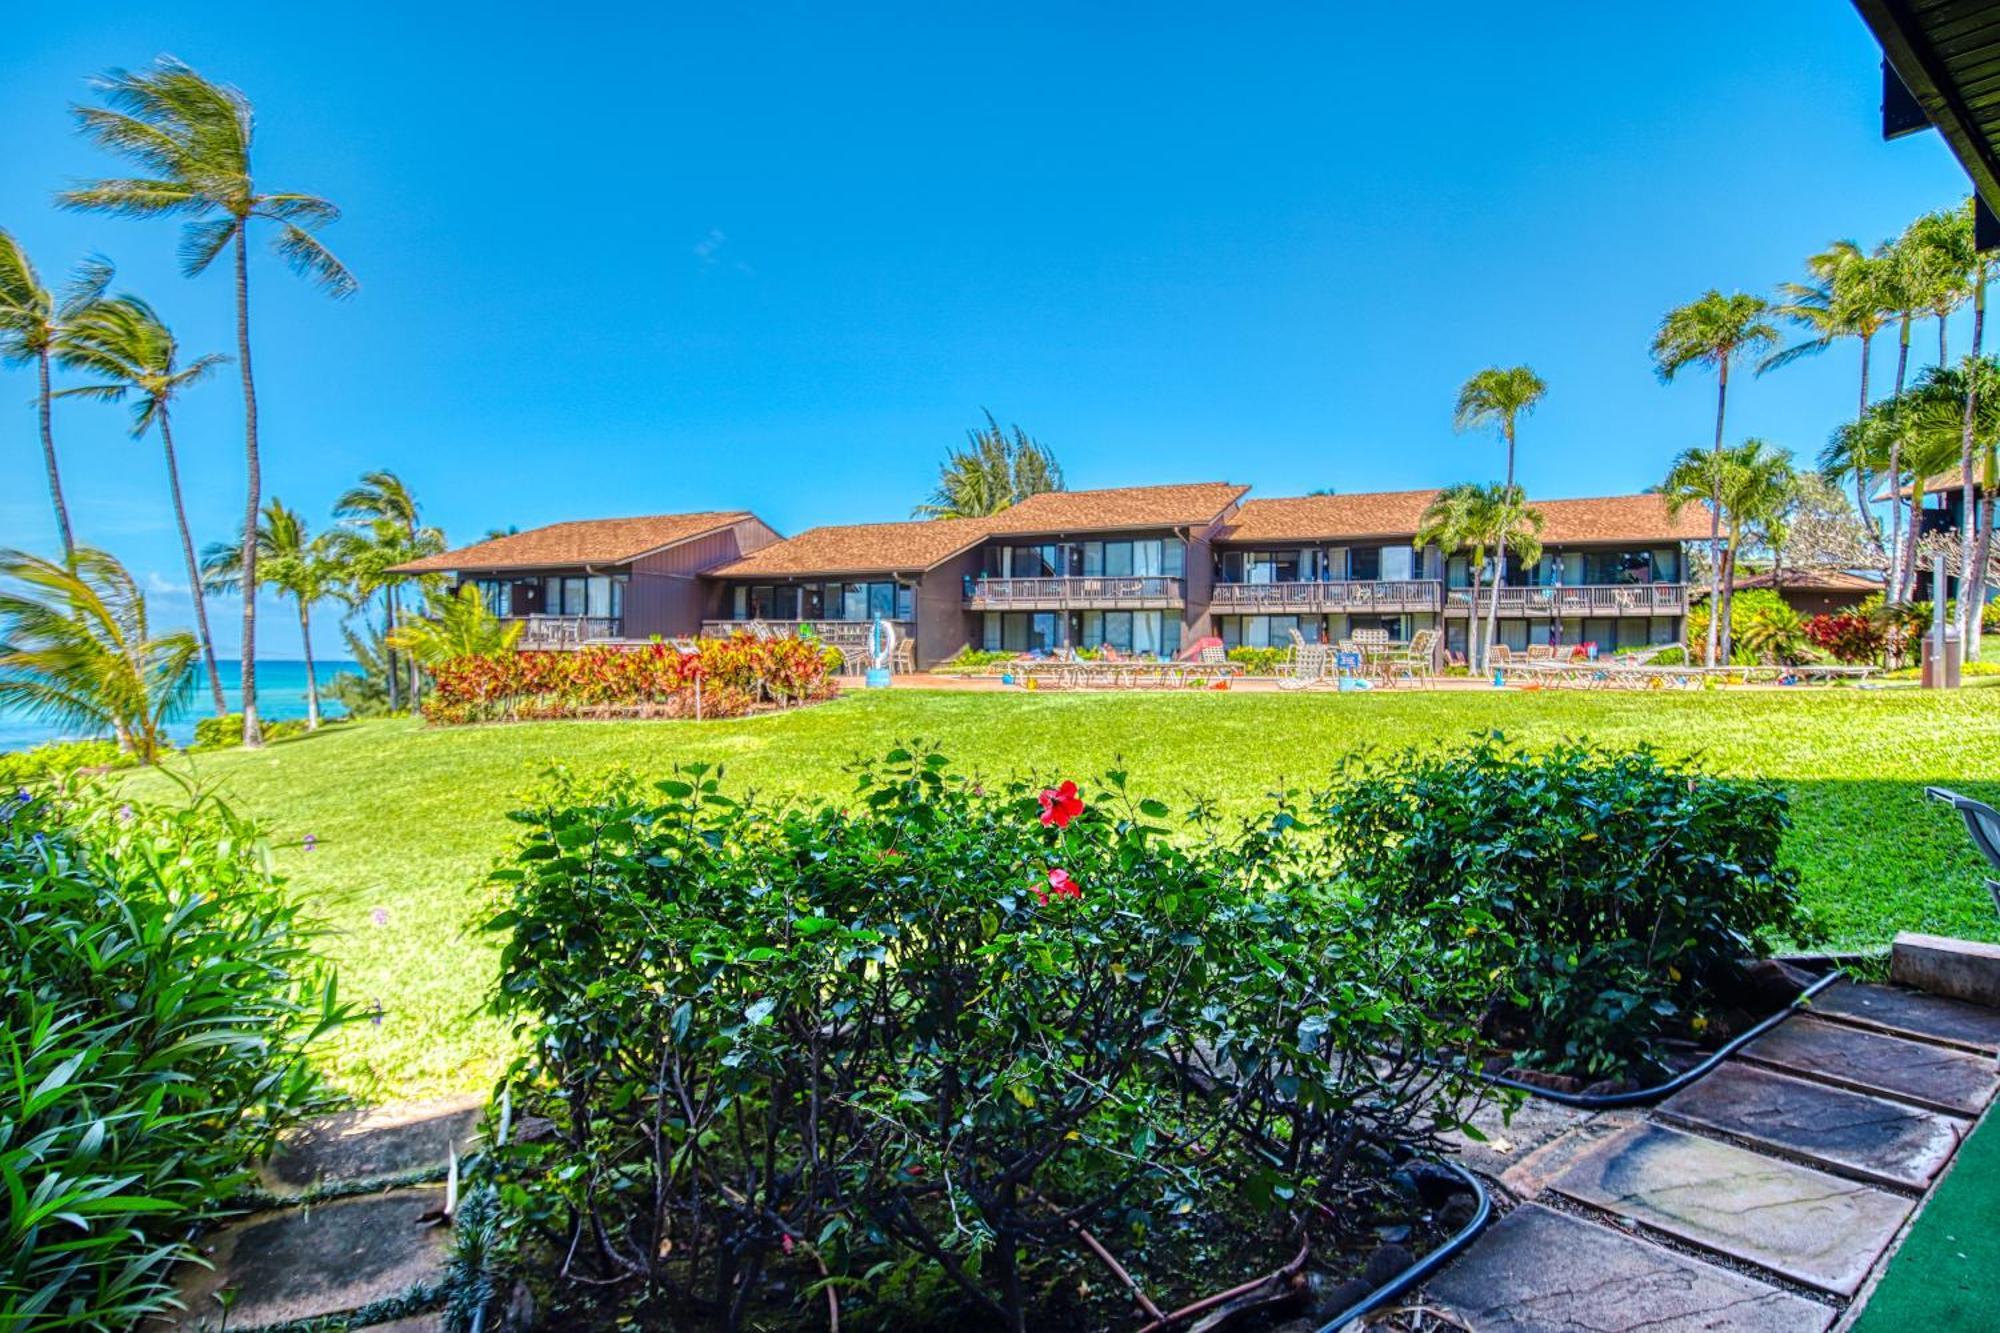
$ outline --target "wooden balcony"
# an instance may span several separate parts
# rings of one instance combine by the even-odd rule
[[[1437,612],[1443,603],[1443,585],[1437,580],[1353,580],[1349,581],[1300,581],[1261,583],[1217,583],[1211,590],[1210,611],[1221,614],[1284,614]]]
[[[1178,609],[1184,605],[1184,583],[1180,577],[1145,575],[1137,576],[1082,576],[1074,577],[980,578],[968,584],[963,605],[972,610],[1060,611],[1074,609],[1105,610]]]
[[[505,622],[522,624],[522,634],[515,644],[518,650],[538,650],[576,648],[591,643],[618,640],[622,635],[622,620],[614,617],[536,615],[505,617]]]
[[[850,657],[866,653],[873,621],[846,621],[808,620],[817,639],[840,649]],[[750,621],[712,620],[702,622],[699,633],[703,638],[726,638],[738,632],[749,632]],[[891,623],[900,642],[913,642],[916,631],[915,621],[892,619]],[[796,637],[800,621],[762,622],[772,633],[786,637]]]
[[[1574,585],[1527,587],[1502,586],[1499,592],[1498,614],[1508,617],[1599,617],[1683,615],[1687,609],[1687,588],[1681,584]],[[1472,588],[1456,587],[1446,590],[1446,612],[1453,615],[1465,615],[1472,600]],[[1484,615],[1491,596],[1490,587],[1480,589],[1478,613]]]

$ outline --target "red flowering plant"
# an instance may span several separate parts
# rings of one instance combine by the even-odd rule
[[[683,653],[669,644],[595,645],[572,651],[533,651],[458,657],[430,668],[434,686],[424,705],[426,719],[441,724],[575,717],[679,718],[695,716],[696,692],[700,690],[702,717],[740,717],[767,700],[782,706],[830,697],[834,687],[822,650],[792,638],[762,641],[738,634],[727,639],[700,640],[694,653]]]
[[[948,1317],[1012,1328],[1121,1326],[1128,1311],[1079,1293],[1106,1287],[1076,1228],[1128,1238],[1126,1264],[1164,1300],[1264,1274],[1297,1251],[1301,1215],[1336,1217],[1326,1235],[1371,1233],[1390,1164],[1457,1121],[1464,1084],[1430,1054],[1469,1037],[1432,1016],[1464,1006],[1410,950],[1416,935],[1359,911],[1335,886],[1325,851],[1280,810],[1231,830],[1200,814],[1172,829],[1166,804],[1132,796],[1117,771],[1090,786],[970,782],[938,754],[911,745],[856,768],[854,793],[839,802],[735,799],[704,769],[648,787],[628,776],[591,789],[563,780],[529,812],[519,858],[499,873],[506,906],[491,924],[507,934],[496,1006],[531,1038],[515,1079],[517,1106],[553,1120],[554,1133],[501,1155],[523,1225],[590,1282],[626,1279],[661,1302],[701,1295],[732,1328],[771,1269],[810,1261],[873,1326],[927,1326]],[[1128,1239],[1200,1225],[1221,1209],[1251,1257],[1223,1282]]]

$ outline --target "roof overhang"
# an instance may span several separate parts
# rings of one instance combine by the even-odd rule
[[[1854,0],[1855,6],[1881,46],[1890,67],[1944,139],[1972,181],[1976,195],[1989,211],[2000,212],[2000,0]],[[1907,132],[1907,120],[1894,116],[1896,98],[1885,97],[1885,135]]]

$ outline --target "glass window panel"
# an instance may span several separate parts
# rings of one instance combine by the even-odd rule
[[[1133,558],[1133,574],[1143,576],[1159,576],[1162,572],[1162,542],[1156,539],[1132,542]]]
[[[997,612],[986,612],[983,616],[983,631],[982,646],[985,651],[1000,651],[1002,642],[1001,615]]]
[[[914,619],[914,588],[910,585],[898,584],[895,593],[895,613],[897,619],[908,620]]]
[[[1381,578],[1382,552],[1379,547],[1349,548],[1348,578],[1357,581],[1372,581]]]
[[[817,584],[803,585],[801,592],[801,618],[806,619],[820,619],[823,615],[824,600],[822,586]]]
[[[732,591],[733,619],[743,620],[748,618],[747,604],[748,590],[744,585],[736,585]]]
[[[1350,578],[1349,569],[1351,553],[1347,548],[1336,547],[1327,549],[1322,566],[1324,578],[1329,581],[1343,581]]]
[[[848,621],[864,621],[868,619],[867,592],[866,584],[851,583],[842,585],[843,599],[840,619]]]
[[[799,605],[798,588],[793,585],[783,585],[774,589],[773,614],[777,618],[789,621],[799,619]]]
[[[867,615],[869,619],[893,619],[895,612],[895,587],[893,583],[880,582],[868,584],[868,604]]]
[[[572,616],[584,614],[587,603],[586,585],[587,581],[584,577],[565,577],[563,595],[564,609],[563,614]]]
[[[1414,578],[1414,550],[1407,546],[1395,546],[1382,549],[1379,578],[1392,581],[1405,581]]]
[[[1160,611],[1134,613],[1133,618],[1133,648],[1135,652],[1157,655],[1160,647]]]
[[[609,617],[610,613],[610,580],[608,576],[591,576],[586,579],[586,615],[597,618]]]
[[[1045,651],[1054,646],[1057,641],[1057,613],[1042,612],[1033,614],[1031,618],[1029,636],[1030,650]]]
[[[1013,652],[1027,652],[1028,618],[1026,613],[1011,612],[1002,614],[1002,650]]]
[[[1500,642],[1513,651],[1525,651],[1528,644],[1528,622],[1516,619],[1501,620],[1498,627]]]
[[[615,619],[623,619],[625,593],[628,580],[626,576],[616,576],[611,579],[610,594],[610,607],[609,614]]]
[[[1662,548],[1653,552],[1653,577],[1656,581],[1670,583],[1677,582],[1681,579],[1679,552],[1670,548]]]
[[[1649,622],[1649,641],[1651,645],[1670,645],[1678,642],[1680,638],[1680,626],[1677,619],[1669,617],[1652,617]]]
[[[1104,544],[1100,540],[1082,543],[1082,575],[1090,577],[1095,577],[1104,575]]]
[[[1131,542],[1109,542],[1104,544],[1105,576],[1129,576],[1133,571],[1133,547]]]
[[[561,614],[561,597],[562,579],[555,577],[548,577],[543,580],[543,609],[546,614]]]

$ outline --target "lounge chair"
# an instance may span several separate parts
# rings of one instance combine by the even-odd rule
[[[1936,800],[1952,805],[1962,817],[1972,842],[1996,872],[2000,872],[2000,811],[1989,805],[1940,787],[1926,787],[1926,794]],[[1986,886],[1994,900],[1996,911],[2000,911],[2000,880],[1988,877]]]

